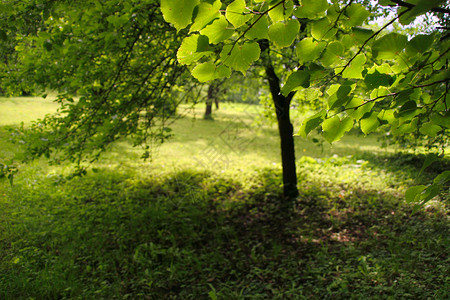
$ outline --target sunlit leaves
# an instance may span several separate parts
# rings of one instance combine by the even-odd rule
[[[354,43],[355,41],[358,42],[360,44],[362,44],[368,40],[373,34],[374,33],[373,30],[365,28],[359,27],[353,27],[352,30],[352,35],[350,36]]]
[[[320,111],[320,112],[304,120],[303,121],[300,127],[298,134],[299,135],[305,138],[306,138],[309,133],[316,128],[322,124],[325,119],[325,117],[326,113],[324,111]]]
[[[198,60],[204,56],[212,53],[208,51],[208,37],[201,35],[196,34],[185,38],[182,43],[177,53],[177,58],[180,63],[188,65]]]
[[[347,85],[334,85],[334,86],[331,90],[331,87],[327,92],[330,96],[328,99],[328,105],[329,109],[334,109],[343,106],[348,103],[351,99],[349,95],[352,89],[351,86]],[[337,88],[335,93],[333,93],[333,89]]]
[[[200,64],[193,69],[191,73],[195,78],[201,82],[205,82],[219,78],[225,77],[229,77],[231,74],[231,69],[223,65],[217,67],[214,63],[210,62],[205,62],[207,63]]]
[[[367,18],[369,17],[370,13],[370,12],[365,9],[361,4],[353,4],[346,8],[345,13],[348,18],[345,23],[346,25],[351,27],[356,26],[362,25]]]
[[[279,1],[275,2],[274,6],[270,7],[269,16],[274,23],[286,20],[292,15],[293,9],[293,1],[286,1],[283,3]]]
[[[244,74],[254,61],[258,60],[261,52],[258,44],[254,42],[247,42],[243,44],[227,45],[226,44],[223,48],[220,56],[224,64]]]
[[[344,47],[341,42],[337,41],[336,41],[329,43],[325,51],[320,59],[320,60],[324,66],[330,66],[339,64],[342,65],[342,56],[344,53]]]
[[[432,35],[425,35],[421,34],[416,36],[409,41],[406,47],[406,50],[412,54],[419,53],[423,53],[430,49],[434,41],[434,36]]]
[[[292,19],[286,22],[280,22],[272,24],[269,28],[268,34],[271,41],[275,43],[278,47],[282,48],[290,46],[296,38],[300,28],[300,23],[296,19]]]
[[[312,23],[311,33],[314,38],[318,40],[326,40],[331,38],[335,36],[337,30],[331,22],[326,18],[323,18],[319,20]]]
[[[330,143],[332,143],[339,140],[343,137],[345,133],[352,129],[353,125],[353,121],[351,118],[347,117],[341,120],[337,115],[329,119],[326,119],[322,124],[323,135],[326,140]]]
[[[267,16],[256,16],[253,21],[252,24],[253,24],[251,28],[247,31],[246,36],[247,38],[252,39],[263,39],[268,38],[269,26],[269,21]]]
[[[216,0],[213,4],[210,4],[206,2],[203,2],[197,7],[198,11],[195,19],[190,29],[191,32],[196,31],[198,31],[202,29],[212,21],[220,17],[219,9],[220,9],[222,4],[220,1]]]
[[[439,175],[434,179],[432,184],[428,186],[422,185],[415,186],[411,187],[407,190],[405,194],[405,198],[408,203],[417,203],[415,207],[414,206],[414,211],[427,202],[437,196],[442,189],[446,188],[447,183],[450,181],[450,171],[445,171]]]
[[[304,70],[300,70],[291,74],[288,78],[285,85],[283,87],[281,91],[284,96],[287,96],[288,93],[292,91],[299,87],[308,88],[310,84],[309,82],[310,76],[309,72]]]
[[[324,12],[328,9],[329,3],[325,0],[315,0],[313,1],[303,0],[298,8],[295,9],[294,14],[297,18],[303,18],[314,19],[318,17],[323,16]]]
[[[376,130],[380,125],[377,115],[375,112],[368,112],[370,113],[366,113],[360,121],[360,127],[364,134],[368,134]]]
[[[430,117],[430,119],[433,124],[438,125],[445,128],[450,128],[450,114],[446,113],[448,114],[445,116],[440,115],[442,114],[437,113],[433,113]]]
[[[161,0],[161,9],[164,19],[168,22],[173,24],[178,31],[188,26],[191,22],[192,15],[195,7],[200,3],[200,0]]]
[[[406,36],[396,33],[391,33],[382,37],[374,42],[372,46],[372,53],[375,58],[380,59],[394,59],[401,52],[402,52],[406,45],[408,40]]]
[[[431,122],[427,122],[423,124],[419,130],[423,135],[426,135],[432,137],[436,137],[437,133],[441,131],[442,129],[443,128],[438,125],[436,125]]]
[[[362,118],[367,113],[371,111],[375,103],[376,102],[366,102],[365,103],[363,99],[357,97],[353,97],[350,102],[346,104],[346,108],[348,109],[348,115],[352,118],[358,120]]]
[[[228,21],[236,28],[238,28],[242,26],[248,21],[252,18],[252,16],[249,12],[246,6],[245,0],[236,0],[227,6],[225,15]]]
[[[304,64],[305,62],[314,61],[319,58],[322,52],[325,48],[326,46],[326,42],[320,42],[316,41],[315,42],[313,38],[304,38],[298,43],[296,47],[296,51],[299,62],[299,63]]]
[[[212,24],[207,26],[202,30],[200,32],[201,34],[206,36],[209,38],[209,42],[212,44],[216,44],[225,40],[226,40],[232,36],[234,32],[234,30],[229,28],[230,26],[228,22],[225,18],[226,17],[221,16],[219,19],[215,20]]]
[[[364,65],[366,61],[366,59],[365,55],[361,53],[356,56],[346,68],[340,67],[335,69],[336,74],[338,74],[342,72],[342,76],[343,78],[354,79],[363,79],[362,72],[364,69]]]

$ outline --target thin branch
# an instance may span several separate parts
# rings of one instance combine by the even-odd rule
[[[285,2],[285,0],[281,1],[260,14],[256,21],[249,25],[249,27],[245,30],[243,32],[234,42],[228,54],[227,53],[228,57],[229,57],[232,51],[236,45],[245,35],[250,29],[254,27],[257,22],[265,15],[269,13],[269,12]]]
[[[391,0],[389,1],[393,2],[397,4],[397,6],[405,7],[411,9],[415,7],[416,5],[409,3],[406,2],[401,0]],[[445,8],[437,7],[433,8],[430,11],[443,13],[450,14],[450,10]]]
[[[342,110],[334,114],[329,117],[327,117],[327,119],[331,118],[342,112],[350,110],[355,110],[369,103],[375,102],[375,101],[389,97],[394,97],[398,96],[401,92],[408,90],[414,90],[412,89],[427,87],[441,83],[446,82],[446,83],[450,81],[450,77],[446,79],[440,80],[432,83],[421,85],[413,86],[407,89],[405,89],[399,92],[391,93],[386,95],[380,96],[378,96],[372,99],[370,99],[359,105],[353,107],[345,108]],[[438,101],[443,97],[441,97],[436,101]]]
[[[386,24],[380,29],[371,35],[363,44],[356,53],[347,63],[340,72],[332,76],[329,80],[330,81],[334,78],[339,76],[342,75],[345,70],[362,51],[369,41],[376,37],[379,34],[385,29],[392,24],[404,14],[410,10],[408,9],[399,14],[399,15]]]

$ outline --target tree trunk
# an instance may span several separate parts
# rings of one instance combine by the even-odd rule
[[[215,87],[213,83],[212,82],[209,86],[207,94],[206,104],[206,108],[204,116],[204,119],[212,119],[212,104],[215,97]]]
[[[280,85],[280,80],[276,74],[268,53],[267,52],[265,59],[265,66],[266,76],[268,80],[273,101],[275,105],[280,139],[283,176],[283,186],[284,196],[289,199],[293,199],[299,195],[297,184],[297,179],[295,159],[295,150],[293,134],[293,127],[290,120],[290,104],[295,92],[292,92],[285,97],[281,94]],[[264,44],[261,48],[262,51],[269,49]]]

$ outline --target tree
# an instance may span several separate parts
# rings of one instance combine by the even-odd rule
[[[418,0],[413,2],[383,0],[377,4],[397,8],[397,15],[378,30],[362,27],[372,14],[365,6],[355,1],[334,1],[331,5],[325,0],[314,1],[276,0],[271,1],[257,0],[253,1],[237,0],[224,4],[220,1],[183,0],[161,0],[161,7],[165,20],[179,30],[188,27],[190,34],[183,41],[178,51],[178,62],[190,67],[192,75],[202,82],[230,76],[232,69],[245,73],[257,60],[262,60],[276,109],[282,149],[284,196],[291,197],[296,195],[295,158],[292,140],[292,126],[289,119],[289,104],[297,91],[312,86],[320,89],[326,100],[326,107],[310,118],[304,120],[298,134],[305,137],[315,128],[320,128],[324,138],[331,143],[337,141],[357,123],[366,135],[382,127],[386,127],[392,135],[399,136],[414,132],[429,136],[448,133],[449,124],[448,95],[449,77],[447,63],[450,41],[440,32],[416,35],[410,38],[403,34],[387,31],[388,26],[396,22],[406,25],[410,24],[419,16],[429,12],[440,12],[447,20],[450,10],[439,6],[445,1]],[[450,178],[450,172],[443,172],[430,187],[414,187],[408,190],[407,200],[424,203],[436,195]],[[297,53],[294,67],[283,60],[293,52]],[[219,47],[218,56],[213,49]]]
[[[6,91],[18,83],[31,87],[36,91],[44,94],[48,91],[57,92],[57,101],[62,105],[57,116],[50,116],[34,124],[31,130],[24,130],[18,138],[27,141],[26,146],[31,154],[51,157],[54,162],[69,160],[79,165],[94,160],[114,141],[122,137],[131,136],[135,145],[143,146],[143,158],[149,155],[150,145],[154,139],[163,140],[168,134],[165,122],[174,112],[180,99],[172,97],[172,90],[180,81],[185,68],[177,63],[176,51],[184,37],[163,21],[159,8],[159,1],[122,1],[116,0],[98,1],[94,0],[66,1],[28,0],[22,1],[2,1],[1,24],[10,24],[3,28],[0,37],[12,47],[0,52],[8,59],[0,70]]]
[[[215,103],[216,107],[216,109],[219,109],[219,95],[221,91],[222,86],[224,82],[224,80],[220,81],[218,80],[211,82],[210,85],[209,84],[208,89],[206,97],[206,107],[204,117],[204,119],[208,119],[211,120],[212,118],[212,108],[213,102]]]

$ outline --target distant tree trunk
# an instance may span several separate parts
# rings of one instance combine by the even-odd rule
[[[216,105],[216,109],[219,109],[219,101],[218,94],[220,90],[220,85],[225,81],[217,82],[212,81],[208,88],[206,103],[206,108],[204,116],[204,119],[212,119],[212,105],[214,101]]]
[[[293,134],[293,127],[290,118],[290,104],[295,92],[289,93],[286,97],[281,94],[280,85],[280,80],[276,74],[268,52],[264,58],[266,77],[268,79],[271,93],[274,104],[275,105],[280,139],[283,176],[283,186],[284,196],[289,199],[293,199],[299,195],[297,184],[297,179],[295,157],[295,150]],[[260,42],[262,51],[268,50],[268,45],[264,45],[264,42]]]

